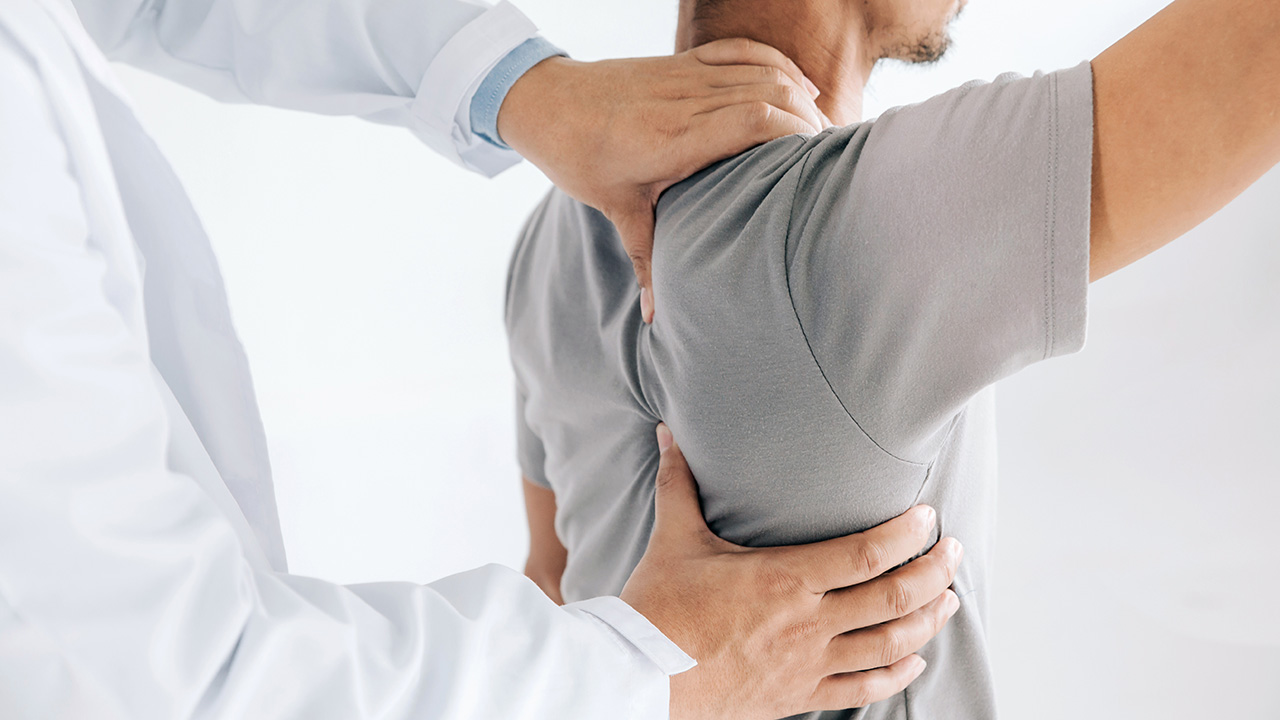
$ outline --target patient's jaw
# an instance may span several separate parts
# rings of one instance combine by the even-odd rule
[[[889,58],[914,63],[931,63],[941,58],[950,45],[949,26],[968,0],[681,0],[676,51],[681,51],[722,38],[745,37],[772,45],[792,59],[823,93],[816,103],[836,125],[844,125],[861,121],[863,89],[877,61]]]
[[[941,59],[951,45],[949,27],[968,0],[869,0],[864,4],[869,14],[880,13],[869,18],[868,25],[872,30],[873,44],[879,48],[879,57],[913,63],[932,63]]]

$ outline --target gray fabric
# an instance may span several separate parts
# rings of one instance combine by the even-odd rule
[[[890,111],[874,122],[774,141],[714,166],[665,192],[659,207],[654,263],[657,317],[652,327],[641,324],[632,270],[611,225],[599,214],[554,191],[534,213],[513,259],[506,312],[517,383],[521,464],[527,478],[553,488],[559,505],[555,529],[570,552],[562,587],[567,601],[619,591],[643,552],[652,523],[653,480],[658,460],[652,427],[661,418],[673,428],[699,481],[705,512],[713,530],[731,542],[759,546],[813,541],[870,528],[923,501],[937,507],[942,532],[962,540],[967,555],[955,583],[962,607],[944,632],[922,651],[930,667],[905,693],[867,708],[829,716],[857,718],[993,718],[996,710],[985,638],[995,496],[995,448],[992,383],[1042,359],[1078,350],[1084,342],[1092,143],[1092,78],[1088,63],[1057,73],[971,84],[918,105]]]

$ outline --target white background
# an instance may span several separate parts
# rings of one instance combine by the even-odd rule
[[[424,581],[491,561],[521,567],[526,543],[512,428],[512,391],[500,317],[507,255],[522,219],[548,186],[537,170],[524,165],[491,182],[459,171],[396,129],[262,108],[225,106],[127,68],[121,70],[148,124],[188,185],[220,254],[241,336],[250,354],[269,437],[287,545],[294,571],[346,582],[393,579]],[[992,644],[1005,718],[1280,718],[1280,555],[1277,551],[1279,380],[1280,172],[1274,172],[1229,208],[1168,250],[1094,286],[1089,345],[1083,354],[1034,368],[1001,388],[1001,501]],[[974,0],[956,27],[954,52],[937,68],[885,67],[874,76],[868,97],[868,117],[894,105],[917,101],[973,78],[1070,66],[1091,57],[1165,5],[1158,0]],[[674,30],[674,1],[522,0],[521,5],[551,39],[581,59],[666,53]]]

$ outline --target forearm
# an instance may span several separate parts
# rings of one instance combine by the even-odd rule
[[[530,549],[524,572],[526,576],[532,580],[557,604],[564,604],[560,585],[567,561],[567,550],[556,535],[554,524],[556,509],[554,493],[549,489],[534,484],[526,478],[523,482],[524,494],[530,534]]]
[[[159,3],[142,0],[74,0],[86,28],[109,57],[167,77],[223,101],[250,102],[332,115],[351,115],[408,128],[436,151],[465,166],[491,175],[519,160],[513,152],[501,150],[470,132],[470,100],[491,66],[537,33],[534,25],[509,4],[492,7],[468,0],[189,0]]]
[[[1280,8],[1275,0],[1178,0],[1095,59],[1095,138],[1092,211],[1091,276],[1095,280],[1144,256],[1198,225],[1245,189],[1280,160]]]
[[[560,583],[563,573],[564,565],[558,567],[547,564],[544,558],[536,558],[531,552],[524,569],[524,575],[534,582],[552,601],[559,605],[564,605],[564,600],[560,587]]]

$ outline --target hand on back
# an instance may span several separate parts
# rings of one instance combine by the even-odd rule
[[[703,520],[695,482],[682,455],[664,425],[659,428],[659,445],[664,447],[657,479],[656,518],[648,549],[623,590],[622,597],[699,662],[698,666],[671,679],[671,717],[675,720],[770,720],[803,712],[859,707],[896,695],[924,671],[925,662],[914,653],[936,635],[960,606],[951,584],[964,551],[953,538],[943,539],[927,554],[891,572],[886,572],[913,557],[927,542],[936,520],[932,509],[922,505],[865,532],[810,545],[754,549],[734,545],[715,536]]]

